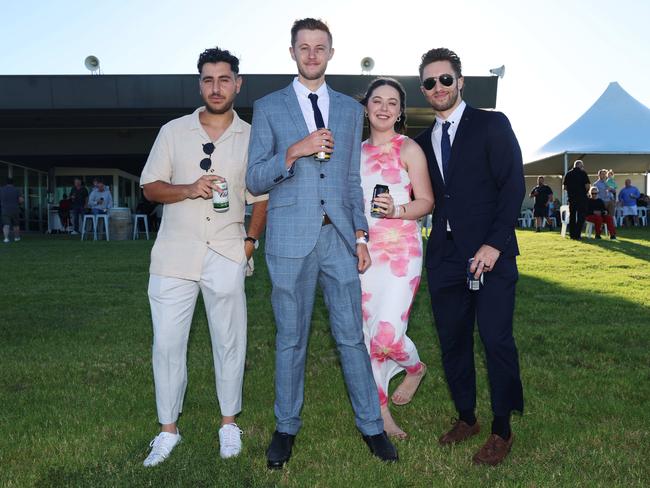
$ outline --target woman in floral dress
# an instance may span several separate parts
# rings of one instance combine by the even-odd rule
[[[382,414],[386,432],[393,437],[406,438],[406,433],[394,422],[389,409],[388,386],[390,378],[406,369],[406,376],[391,398],[395,405],[404,405],[410,401],[426,371],[426,366],[421,362],[414,344],[406,334],[411,305],[419,286],[422,266],[422,245],[419,225],[416,220],[432,211],[434,201],[424,153],[416,143],[400,133],[405,127],[405,93],[398,81],[388,78],[378,78],[371,83],[361,103],[365,106],[370,128],[369,138],[362,144],[361,177],[365,201],[365,212],[369,226],[369,251],[373,265],[361,276],[364,333],[379,394]],[[375,184],[387,185],[390,192],[373,199],[383,218],[371,217],[371,201]]]

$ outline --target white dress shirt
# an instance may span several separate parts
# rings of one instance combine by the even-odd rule
[[[447,121],[451,124],[448,129],[449,139],[450,137],[450,145],[452,148],[456,132],[463,113],[466,106],[465,102],[461,100],[461,102],[455,110],[450,115],[446,120],[440,117],[436,116],[436,123],[432,131],[431,140],[437,163],[444,182],[444,174],[442,164],[441,144],[442,132],[442,124]],[[447,220],[447,231],[452,231],[449,223]]]
[[[312,92],[299,81],[298,77],[295,77],[293,81],[293,88],[297,96],[300,107],[309,132],[310,133],[314,132],[317,129],[311,100],[307,97],[312,93],[315,93],[318,97],[317,104],[321,112],[325,126],[328,127],[329,107],[329,94],[326,83],[324,81],[321,85],[315,92]]]
[[[442,164],[441,146],[442,130],[442,124],[446,121],[450,122],[450,126],[448,132],[450,139],[450,145],[453,147],[454,140],[457,129],[466,105],[466,104],[463,100],[446,120],[437,116],[436,117],[436,123],[434,126],[431,137],[432,144],[439,169],[444,181],[444,176]]]

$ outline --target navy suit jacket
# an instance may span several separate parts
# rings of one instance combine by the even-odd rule
[[[508,119],[503,113],[476,109],[467,105],[456,132],[452,147],[447,181],[443,180],[432,146],[431,134],[435,124],[417,136],[415,140],[422,148],[426,155],[435,198],[435,208],[433,214],[432,230],[427,246],[426,267],[433,268],[442,262],[446,237],[446,222],[449,221],[455,244],[466,259],[470,259],[483,244],[487,244],[501,251],[501,255],[513,257],[519,254],[514,230],[525,194],[525,186],[521,151]]]

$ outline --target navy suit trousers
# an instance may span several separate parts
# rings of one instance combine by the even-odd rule
[[[446,240],[444,244],[442,263],[434,268],[427,268],[427,273],[433,313],[440,343],[443,366],[453,400],[458,411],[474,410],[476,406],[476,376],[474,360],[474,324],[478,325],[479,334],[484,347],[491,393],[491,407],[494,415],[509,415],[512,410],[523,412],[523,390],[520,377],[518,354],[513,335],[513,317],[515,298],[515,287],[518,277],[515,257],[500,257],[491,272],[484,274],[484,284],[479,291],[469,291],[466,281],[467,260],[463,258],[453,240]]]

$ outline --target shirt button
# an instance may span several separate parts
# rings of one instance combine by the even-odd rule
[[[325,204],[325,202],[326,201],[322,200],[320,201],[321,205]]]
[[[320,176],[321,179],[326,177],[325,176],[325,175],[321,173]]]
[[[206,244],[209,245],[210,245],[210,241],[207,241]]]
[[[209,221],[210,221],[210,217],[206,217],[206,220]]]

